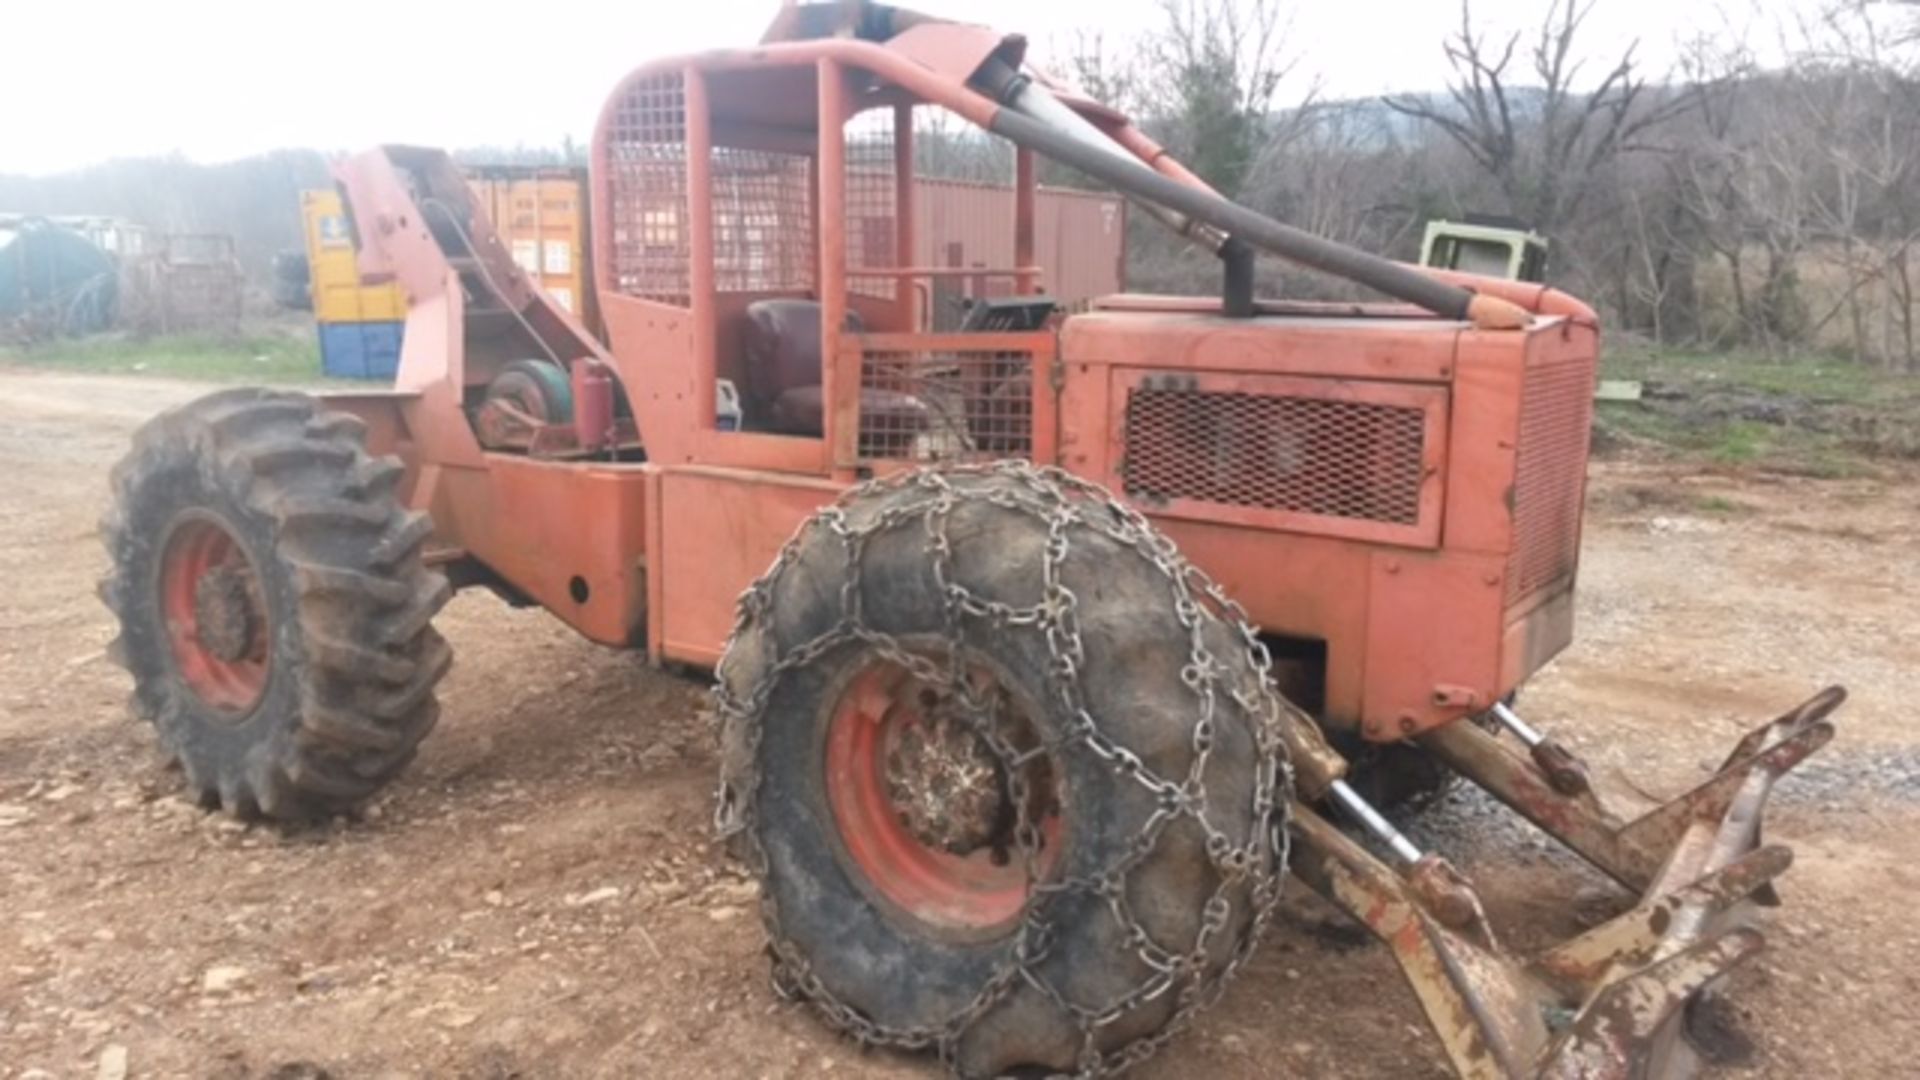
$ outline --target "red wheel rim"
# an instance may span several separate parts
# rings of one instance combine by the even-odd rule
[[[181,681],[203,702],[220,712],[238,717],[250,711],[261,699],[268,681],[269,659],[268,623],[256,570],[241,545],[218,519],[194,514],[177,521],[163,548],[159,581],[160,600],[170,652]]]
[[[843,849],[869,890],[906,915],[933,928],[973,936],[1009,928],[1017,922],[1036,883],[1045,880],[1059,861],[1063,829],[1056,773],[1043,753],[1021,769],[1031,791],[1029,819],[1040,838],[1031,866],[1023,851],[984,845],[964,854],[930,843],[905,820],[896,797],[899,775],[890,776],[889,752],[901,731],[925,724],[926,688],[901,666],[883,661],[868,665],[847,684],[833,708],[826,744],[826,790]]]

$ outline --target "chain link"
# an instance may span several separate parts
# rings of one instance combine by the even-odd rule
[[[1075,1074],[1095,1077],[1136,1065],[1181,1031],[1198,1010],[1212,1003],[1252,953],[1277,905],[1288,855],[1287,811],[1292,799],[1292,775],[1279,734],[1283,706],[1271,682],[1271,656],[1239,606],[1139,513],[1099,487],[1057,469],[1002,462],[905,473],[857,486],[802,527],[742,596],[715,693],[725,751],[715,824],[722,837],[738,837],[750,870],[764,883],[769,861],[753,825],[760,782],[759,748],[768,700],[783,677],[854,641],[925,685],[956,696],[971,727],[999,763],[1016,816],[1013,833],[1032,894],[1003,962],[963,1009],[936,1026],[904,1028],[884,1026],[837,998],[813,972],[807,956],[785,936],[773,891],[763,887],[761,907],[778,993],[808,999],[836,1026],[862,1044],[937,1051],[952,1066],[963,1035],[1020,983],[1030,987],[1073,1021],[1081,1034]],[[1083,681],[1088,664],[1078,598],[1064,579],[1077,535],[1096,534],[1137,555],[1164,576],[1188,653],[1179,678],[1195,702],[1189,765],[1183,777],[1160,777],[1135,752],[1113,740],[1089,710]],[[1152,795],[1155,809],[1126,849],[1097,875],[1043,879],[1030,764],[1079,745]],[[868,625],[861,572],[868,540],[918,519],[923,523],[931,572],[943,604],[946,654],[944,663]],[[1134,989],[1096,1009],[1070,1001],[1040,970],[1057,943],[1048,901],[1076,891],[1102,900],[1149,976]],[[1047,645],[1051,703],[1066,722],[1042,736],[1044,745],[1023,747],[1008,737],[992,694],[981,695],[969,677],[965,641],[969,619],[995,630],[1037,628]],[[956,580],[950,522],[959,507],[978,502],[1035,520],[1046,528],[1039,603],[1024,608],[975,593]],[[824,529],[845,550],[840,622],[735,684],[728,670],[763,658],[735,656],[735,646],[771,621],[774,589],[811,535]],[[1218,882],[1204,903],[1195,937],[1179,948],[1155,940],[1126,901],[1126,877],[1152,856],[1166,831],[1181,820],[1197,823]],[[1236,836],[1214,820],[1204,781],[1227,701],[1247,719],[1256,747],[1252,832]],[[1160,1029],[1111,1050],[1101,1049],[1099,1031],[1169,993],[1176,995],[1172,1018]],[[1221,624],[1239,636],[1254,678],[1241,680],[1206,643],[1209,629]],[[1233,890],[1245,887],[1251,918],[1218,971],[1207,971],[1218,940],[1233,924]],[[896,497],[868,516],[864,504]]]

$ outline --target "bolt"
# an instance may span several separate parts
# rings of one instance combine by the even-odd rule
[[[1402,712],[1398,718],[1398,724],[1403,734],[1412,734],[1416,729],[1418,725],[1417,717],[1412,712]]]
[[[1388,559],[1384,564],[1384,569],[1387,574],[1396,574],[1401,571],[1401,565],[1398,559]]]

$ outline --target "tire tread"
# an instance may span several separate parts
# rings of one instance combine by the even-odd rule
[[[419,554],[432,529],[429,517],[401,506],[394,497],[404,471],[395,458],[370,456],[364,448],[367,424],[350,414],[326,411],[310,396],[282,391],[242,389],[220,392],[155,417],[136,432],[130,452],[111,471],[115,503],[99,527],[116,567],[100,580],[98,591],[123,628],[108,656],[137,675],[129,709],[159,728],[164,749],[180,760],[192,796],[242,818],[305,819],[353,810],[408,764],[439,716],[434,688],[451,666],[451,650],[430,624],[452,593],[444,576],[420,563]],[[139,639],[124,629],[138,606],[128,587],[128,566],[155,554],[146,549],[165,522],[130,520],[135,493],[165,470],[192,461],[210,461],[223,488],[272,524],[277,569],[287,575],[296,598],[293,664],[303,681],[290,716],[241,760],[199,761],[168,730],[182,708],[170,678],[139,677],[157,670],[152,658],[127,655]]]

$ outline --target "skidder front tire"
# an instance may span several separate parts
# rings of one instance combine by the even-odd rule
[[[353,809],[405,767],[438,717],[434,686],[450,666],[450,650],[429,622],[451,593],[445,578],[424,565],[420,553],[431,523],[395,500],[400,464],[366,455],[362,422],[348,415],[323,412],[304,394],[245,389],[223,391],[159,415],[136,432],[132,449],[112,472],[114,502],[100,530],[112,563],[100,594],[121,625],[109,654],[133,675],[132,711],[155,726],[162,748],[179,761],[195,798],[242,818],[310,819]]]
[[[724,741],[720,820],[758,874],[777,981],[862,1042],[936,1050],[959,1074],[986,1077],[1022,1068],[1092,1076],[1144,1059],[1216,995],[1253,948],[1280,892],[1291,781],[1278,735],[1282,704],[1267,677],[1265,651],[1234,608],[1141,517],[1091,486],[1058,472],[1009,463],[986,468],[925,471],[864,486],[813,518],[741,600],[739,621],[717,674]]]

